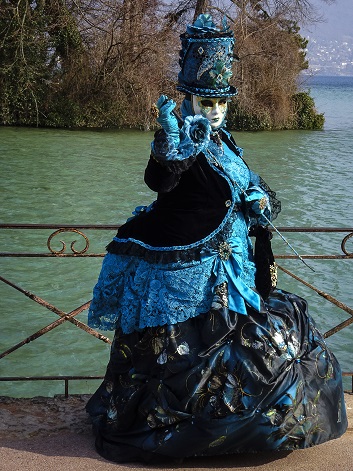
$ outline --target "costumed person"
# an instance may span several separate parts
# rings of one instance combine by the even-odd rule
[[[133,217],[120,227],[116,236],[108,246],[89,312],[89,326],[105,330],[116,330],[104,381],[86,406],[96,432],[96,450],[106,459],[118,462],[137,461],[181,460],[187,457],[216,455],[267,450],[289,450],[309,447],[343,435],[347,424],[340,367],[308,313],[305,299],[276,288],[275,262],[272,255],[268,222],[278,214],[281,204],[262,179],[250,170],[242,158],[242,152],[225,126],[228,99],[238,92],[231,84],[234,37],[227,25],[217,28],[209,15],[201,15],[181,36],[180,71],[177,89],[185,93],[179,122],[173,112],[175,103],[163,95],[157,102],[158,118],[161,128],[155,135],[150,159],[145,172],[145,183],[159,195],[151,205],[137,208]],[[254,256],[250,234],[256,236]]]

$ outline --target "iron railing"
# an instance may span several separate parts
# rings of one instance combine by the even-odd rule
[[[35,252],[17,251],[10,251],[0,252],[0,258],[62,258],[103,257],[104,253],[93,253],[89,251],[90,243],[89,237],[83,231],[89,230],[100,231],[116,231],[120,225],[79,225],[57,224],[0,224],[0,231],[12,230],[19,231],[51,231],[46,241],[46,251]],[[77,315],[89,307],[90,301],[83,304],[68,312],[63,311],[32,292],[24,289],[12,280],[0,275],[0,281],[11,287],[25,296],[59,316],[57,320],[47,325],[4,351],[0,353],[0,360],[27,344],[35,340],[65,322],[69,322],[105,343],[111,344],[111,340],[75,318]],[[339,234],[344,236],[340,242],[340,253],[322,254],[301,254],[302,259],[327,260],[353,260],[353,252],[347,248],[347,244],[353,236],[353,227],[336,228],[314,227],[278,227],[280,233],[290,232],[295,233]],[[312,290],[344,312],[348,313],[349,317],[325,333],[324,337],[330,337],[353,323],[353,309],[340,301],[333,296],[319,289],[285,268],[278,264],[278,260],[298,258],[294,253],[288,254],[274,254],[279,269]],[[64,381],[64,395],[69,396],[69,382],[79,380],[93,380],[102,379],[102,376],[64,375],[66,376],[0,376],[0,382],[7,381]],[[53,244],[59,236],[68,235],[68,234],[80,237],[84,245],[83,248],[77,248],[75,239],[68,245],[65,241],[60,240],[61,248],[54,248]],[[343,375],[352,377],[351,394],[353,391],[353,372],[344,372]]]

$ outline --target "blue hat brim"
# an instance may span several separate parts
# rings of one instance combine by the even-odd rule
[[[238,95],[238,91],[236,87],[230,86],[221,89],[208,89],[188,86],[186,85],[177,85],[177,90],[185,93],[189,93],[192,95],[203,97],[227,97],[234,96]]]

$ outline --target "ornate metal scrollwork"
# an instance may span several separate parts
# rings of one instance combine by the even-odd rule
[[[62,245],[62,249],[60,250],[54,250],[51,246],[51,242],[54,237],[60,233],[67,232],[71,232],[76,233],[83,237],[85,241],[85,246],[84,248],[80,250],[76,250],[74,246],[76,242],[76,240],[72,241],[70,245],[71,250],[74,254],[79,255],[86,253],[89,247],[89,240],[87,236],[77,229],[71,228],[61,228],[52,233],[49,237],[47,241],[47,246],[50,252],[56,255],[61,255],[65,253],[66,249],[66,243],[62,240],[60,240],[60,241]]]
[[[341,243],[341,248],[344,253],[348,256],[353,257],[353,252],[351,252],[347,251],[346,246],[347,241],[351,238],[353,237],[353,233],[351,233],[344,237],[344,238]]]

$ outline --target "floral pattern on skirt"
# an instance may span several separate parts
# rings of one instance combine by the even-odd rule
[[[107,459],[118,462],[133,461],[153,461],[159,458],[178,459],[194,456],[202,456],[266,450],[290,450],[309,447],[343,435],[347,425],[340,368],[308,313],[306,303],[302,298],[281,290],[274,290],[266,302],[266,310],[257,312],[249,308],[247,316],[237,314],[226,307],[226,285],[220,288],[209,312],[176,324],[145,328],[142,332],[124,334],[117,329],[113,343],[105,380],[87,404],[87,410],[93,421],[98,452]]]

